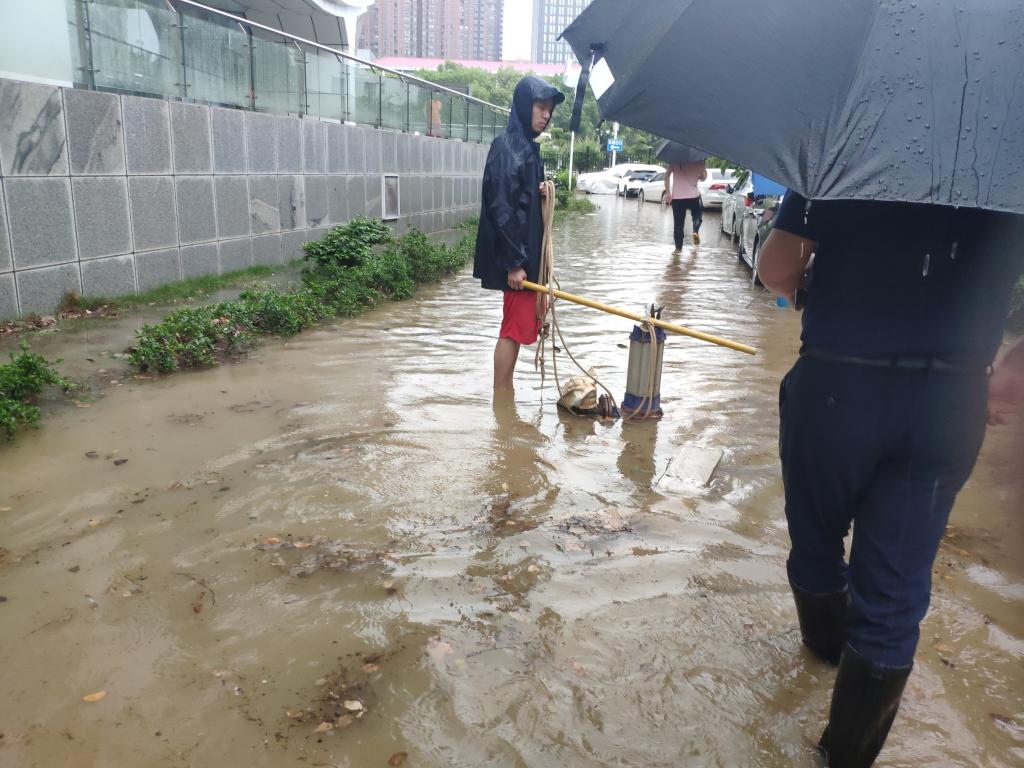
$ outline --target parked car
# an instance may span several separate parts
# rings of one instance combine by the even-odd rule
[[[727,169],[707,168],[707,179],[698,182],[698,189],[700,193],[701,206],[705,209],[722,207],[724,202],[729,196],[728,187],[737,181],[735,169]]]
[[[605,170],[580,174],[577,179],[577,189],[588,194],[616,194],[618,185],[624,176],[636,169],[653,168],[657,172],[661,167],[632,163],[627,163],[616,165]]]
[[[725,198],[722,205],[720,222],[720,226],[723,233],[730,235],[735,241],[739,236],[743,210],[747,205],[748,194],[753,191],[752,175],[749,171],[745,170],[739,174],[734,183],[728,185]]]
[[[657,166],[650,166],[652,167],[638,168],[633,170],[623,177],[617,185],[617,194],[621,196],[630,197],[637,197],[642,183],[650,180],[650,178],[663,170]]]
[[[662,203],[664,194],[664,182],[666,171],[661,171],[639,185],[638,197],[641,203],[648,201],[656,203]]]
[[[738,258],[745,262],[752,269],[752,280],[757,285],[761,284],[757,274],[758,260],[758,254],[761,246],[765,241],[772,228],[776,211],[781,198],[777,196],[767,196],[757,199],[753,205],[744,209],[737,252]]]

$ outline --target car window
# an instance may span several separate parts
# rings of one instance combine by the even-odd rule
[[[660,181],[664,180],[665,174],[664,172],[662,172],[655,174],[651,179],[652,183],[654,181]]]
[[[725,177],[723,173],[720,169],[708,169],[708,181],[722,181]]]

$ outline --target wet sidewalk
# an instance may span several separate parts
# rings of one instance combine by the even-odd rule
[[[54,406],[39,429],[0,449],[0,611],[5,641],[0,652],[0,766],[296,766],[811,766],[835,673],[802,652],[784,570],[787,545],[777,454],[777,385],[798,350],[799,318],[755,287],[729,242],[719,242],[717,215],[706,214],[701,247],[670,256],[671,215],[654,205],[603,197],[597,214],[561,222],[556,237],[556,267],[563,289],[636,311],[655,300],[671,321],[758,346],[757,358],[677,337],[668,340],[662,390],[666,417],[659,423],[598,424],[558,413],[550,374],[544,388],[524,350],[514,403],[491,403],[491,357],[501,298],[481,290],[467,273],[370,313],[261,347],[241,363],[149,381],[119,377],[91,407]],[[1013,766],[1023,760],[1024,588],[1012,544],[1020,529],[995,434],[959,503],[936,569],[936,592],[903,706],[880,765]],[[622,397],[629,322],[562,303],[559,318],[572,350]],[[721,448],[725,455],[709,486],[660,492],[655,486],[679,445]],[[66,357],[112,346],[88,335],[122,331],[98,327],[67,347]]]

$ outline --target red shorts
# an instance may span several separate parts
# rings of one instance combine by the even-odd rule
[[[509,338],[521,344],[528,345],[532,344],[537,340],[542,321],[538,319],[537,294],[532,291],[524,290],[506,290],[502,292],[504,297],[503,318],[498,338]]]

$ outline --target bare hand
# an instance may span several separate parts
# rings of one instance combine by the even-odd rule
[[[507,283],[512,290],[522,290],[523,286],[523,281],[527,278],[526,271],[521,267],[508,272]]]
[[[545,182],[542,182],[539,187],[539,191],[542,198],[546,198],[547,194],[547,187]]]

